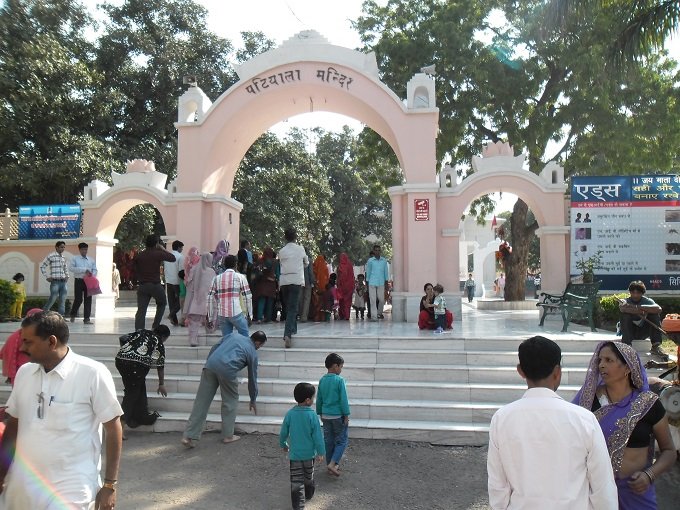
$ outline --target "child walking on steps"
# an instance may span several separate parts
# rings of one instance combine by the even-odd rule
[[[291,497],[293,510],[304,509],[306,500],[311,500],[315,492],[314,471],[314,462],[323,460],[324,452],[324,444],[318,417],[312,408],[315,389],[312,384],[303,382],[297,384],[294,389],[294,398],[298,404],[287,412],[282,424],[279,441],[282,449],[289,453],[290,469]]]
[[[343,358],[334,352],[326,356],[325,365],[328,371],[321,379],[318,386],[318,394],[316,406],[316,411],[321,417],[323,424],[323,430],[325,445],[327,467],[329,474],[340,477],[339,465],[348,443],[348,430],[350,410],[344,379],[340,376],[344,363]]]

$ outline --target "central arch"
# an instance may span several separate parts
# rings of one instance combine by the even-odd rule
[[[183,201],[184,212],[177,217],[177,236],[187,243],[198,246],[214,246],[219,239],[226,238],[238,243],[240,209],[216,200],[207,210],[198,203],[210,197],[231,197],[234,179],[240,163],[250,146],[273,125],[294,115],[318,111],[337,113],[354,118],[376,131],[391,147],[398,158],[408,195],[424,188],[431,188],[436,182],[436,142],[439,110],[436,106],[434,79],[425,73],[415,74],[407,84],[407,96],[405,102],[380,80],[375,56],[332,45],[314,31],[304,31],[284,42],[280,47],[262,54],[236,68],[241,79],[213,103],[197,86],[192,86],[179,99],[178,121],[175,125],[178,131],[178,161],[174,197]],[[416,225],[397,217],[392,224],[393,239],[409,239],[409,231],[417,230],[433,239],[437,237],[436,220]],[[393,267],[397,292],[407,291],[418,278],[404,278],[405,270],[402,266],[404,242],[393,243]],[[421,260],[422,267],[436,268],[436,253],[424,249]],[[395,317],[403,320],[397,306]],[[196,228],[198,220],[202,228]]]
[[[409,108],[380,80],[374,54],[366,54],[331,45],[315,32],[310,31],[299,34],[279,47],[256,57],[238,68],[240,80],[228,90],[212,105],[205,96],[198,102],[193,96],[203,94],[199,90],[189,90],[180,100],[180,121],[176,124],[179,135],[177,192],[200,191],[207,194],[231,194],[235,174],[245,153],[258,137],[276,123],[298,114],[319,111],[338,113],[351,117],[370,127],[386,140],[396,154],[407,182],[434,183],[436,171],[435,141],[438,127],[438,110],[434,105],[434,82],[428,75],[420,74],[413,78],[412,89],[424,102],[416,108]]]

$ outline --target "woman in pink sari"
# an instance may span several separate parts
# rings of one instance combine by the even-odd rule
[[[22,340],[21,329],[19,329],[11,334],[0,351],[0,357],[2,360],[2,374],[8,379],[9,383],[13,386],[17,371],[24,364],[31,360],[28,355],[20,351]],[[42,311],[40,308],[29,309],[25,316],[28,317]]]
[[[191,269],[200,263],[201,257],[199,251],[197,247],[191,247],[187,255],[184,259],[185,283],[187,283],[190,276]]]
[[[353,266],[347,254],[342,252],[339,257],[339,263],[337,271],[337,290],[339,305],[339,320],[349,320],[354,289],[354,275]]]
[[[183,312],[187,319],[189,345],[193,347],[198,346],[198,335],[200,326],[206,324],[206,317],[208,309],[207,298],[209,291],[216,274],[212,266],[212,254],[206,253],[200,257],[200,264],[195,266],[189,274],[187,282],[187,293]]]

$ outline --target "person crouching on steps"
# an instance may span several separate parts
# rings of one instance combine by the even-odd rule
[[[156,412],[149,413],[146,386],[146,377],[151,368],[156,368],[158,373],[158,384],[157,393],[167,398],[167,393],[164,383],[164,372],[165,350],[164,343],[170,335],[170,329],[165,325],[159,325],[153,331],[142,329],[126,335],[122,335],[119,339],[121,347],[115,358],[115,365],[121,376],[124,388],[124,395],[122,403],[125,424],[132,429],[142,425],[153,425],[160,415]]]
[[[281,448],[289,453],[290,469],[291,497],[293,510],[304,509],[306,500],[311,500],[315,492],[314,471],[314,461],[322,461],[325,452],[323,438],[318,418],[312,407],[315,391],[314,385],[303,382],[297,384],[294,389],[294,395],[297,405],[290,409],[286,414],[281,427],[279,441]]]
[[[348,444],[348,430],[350,410],[344,378],[340,376],[344,363],[343,358],[334,352],[326,356],[325,365],[329,372],[319,380],[316,410],[322,419],[325,444],[327,468],[329,473],[336,476],[340,476],[339,465],[341,459]]]

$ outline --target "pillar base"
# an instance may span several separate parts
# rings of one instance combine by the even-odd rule
[[[393,292],[392,297],[392,320],[395,322],[400,322],[417,323],[420,312],[420,304],[423,294],[416,294],[404,292]],[[462,313],[462,302],[460,296],[444,294],[447,304],[447,309],[451,311],[454,315],[454,321],[461,321]]]
[[[97,319],[110,319],[114,318],[115,304],[115,295],[112,293],[104,293],[93,297],[93,302],[92,307],[93,311],[92,315]]]

